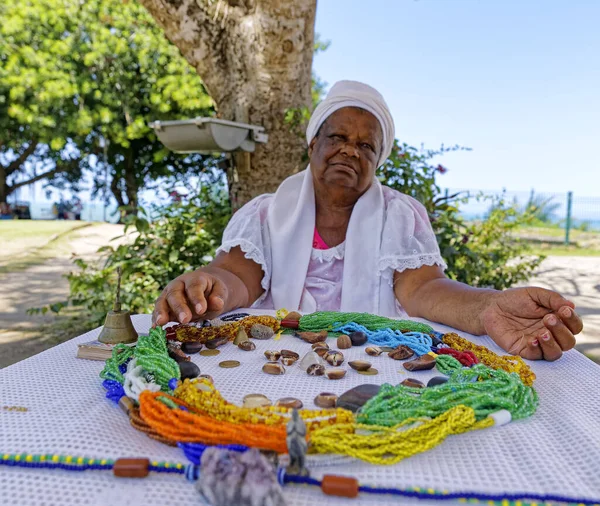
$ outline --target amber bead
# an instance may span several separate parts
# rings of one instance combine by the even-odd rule
[[[129,478],[142,478],[148,476],[150,463],[149,459],[141,458],[120,458],[115,461],[113,471],[114,476]]]
[[[321,486],[323,493],[327,495],[332,495],[341,497],[354,498],[358,496],[359,490],[359,484],[356,478],[331,475],[325,475],[322,479]]]

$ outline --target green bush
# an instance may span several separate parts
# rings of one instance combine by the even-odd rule
[[[91,327],[101,325],[107,312],[112,308],[116,284],[116,273],[118,266],[123,269],[121,296],[123,307],[133,313],[151,313],[156,298],[169,281],[187,271],[195,269],[209,262],[221,241],[223,231],[231,215],[226,193],[222,188],[215,192],[204,189],[197,197],[147,212],[141,208],[139,215],[127,217],[125,233],[131,240],[116,247],[110,246],[101,247],[99,251],[104,257],[104,262],[99,266],[80,259],[74,261],[80,269],[67,275],[71,290],[69,300],[73,305],[84,307],[89,314]]]
[[[513,206],[508,206],[500,199],[495,199],[485,220],[469,223],[459,214],[460,194],[444,196],[436,182],[436,175],[445,173],[447,168],[432,163],[433,158],[446,152],[462,148],[443,148],[438,151],[420,151],[413,147],[396,143],[390,157],[378,171],[378,176],[381,182],[420,201],[427,208],[442,256],[449,266],[446,273],[450,278],[478,287],[508,288],[518,282],[526,281],[544,258],[528,255],[529,247],[514,237],[514,233],[521,225],[529,223],[533,218],[530,212],[521,213]]]

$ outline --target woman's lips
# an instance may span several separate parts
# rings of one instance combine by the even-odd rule
[[[337,162],[339,163],[333,163],[328,166],[343,170],[347,172],[350,172],[354,174],[357,174],[358,172],[355,168],[347,164]]]

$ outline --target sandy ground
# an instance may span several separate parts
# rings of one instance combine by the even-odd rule
[[[40,335],[35,330],[42,324],[52,320],[53,315],[27,315],[27,309],[67,300],[69,282],[62,276],[73,269],[70,254],[65,254],[50,261],[21,272],[0,275],[0,368],[33,355],[58,344],[53,336]],[[600,257],[577,257],[557,256],[547,258],[529,284],[556,290],[574,302],[584,321],[585,329],[578,339],[577,349],[600,362]],[[94,258],[98,248],[122,233],[122,225],[101,224],[74,232],[70,238],[68,251],[84,258]]]
[[[73,270],[72,256],[76,255],[88,259],[94,259],[98,248],[107,244],[113,238],[122,234],[124,226],[109,224],[99,224],[76,231],[69,235],[67,247],[60,249],[65,252],[52,260],[19,272],[0,274],[0,368],[40,352],[59,343],[52,336],[42,335],[35,331],[41,324],[50,322],[55,317],[51,314],[41,315],[27,315],[27,309],[46,305],[66,300],[69,292],[67,280],[63,276]]]

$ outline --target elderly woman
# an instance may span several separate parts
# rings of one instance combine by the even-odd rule
[[[202,318],[210,318],[239,307],[280,308],[310,312],[325,310],[367,312],[388,316],[413,316],[444,324],[475,335],[488,334],[503,349],[528,359],[555,360],[575,345],[574,335],[582,331],[582,322],[574,310],[574,304],[553,291],[532,287],[501,291],[473,288],[444,276],[445,265],[424,207],[413,198],[381,185],[375,177],[375,170],[389,157],[395,136],[393,120],[383,97],[373,88],[359,82],[343,81],[334,85],[326,99],[315,109],[307,129],[310,163],[307,169],[286,179],[275,193],[257,197],[237,212],[230,221],[215,259],[207,266],[178,277],[167,286],[157,301],[153,317],[156,325],[175,320],[183,323]]]

